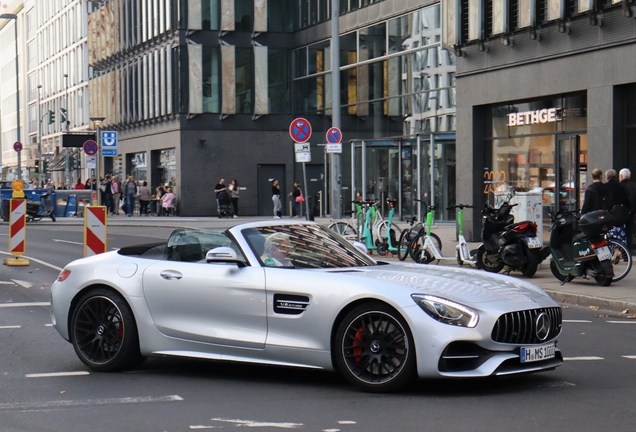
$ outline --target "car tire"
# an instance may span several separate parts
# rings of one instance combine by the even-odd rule
[[[377,302],[368,302],[357,307],[347,314],[339,325],[334,342],[335,357],[338,368],[348,381],[361,390],[369,392],[387,392],[399,390],[414,380],[416,370],[416,354],[412,335],[405,320],[392,308],[385,304]]]
[[[107,372],[134,368],[144,360],[140,352],[138,331],[132,311],[122,296],[111,290],[103,288],[91,290],[83,295],[72,312],[70,334],[72,343],[76,353],[82,362],[94,371]]]

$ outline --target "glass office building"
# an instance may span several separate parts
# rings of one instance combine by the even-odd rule
[[[328,168],[324,151],[325,133],[331,125],[332,102],[330,48],[330,0],[113,0],[89,5],[88,34],[88,57],[93,77],[90,82],[90,116],[105,116],[103,128],[119,131],[123,174],[130,173],[154,186],[165,185],[175,186],[181,215],[209,215],[217,213],[212,188],[219,178],[237,179],[241,186],[240,214],[271,214],[270,178],[279,178],[285,196],[294,180],[302,177],[301,165],[295,163],[293,144],[288,132],[290,122],[299,115],[309,120],[312,126],[312,162],[307,164],[306,195],[320,197],[320,209],[328,208],[326,198]],[[418,213],[412,199],[418,197],[443,205],[455,202],[455,55],[441,47],[441,10],[438,2],[342,0],[340,4],[340,106],[344,145],[342,164],[343,199],[347,202],[357,194],[398,199],[402,216]],[[441,213],[439,218],[452,219],[453,213]]]
[[[634,128],[636,73],[628,59],[633,57],[636,41],[633,7],[616,1],[596,2],[537,0],[535,9],[529,0],[444,0],[445,16],[443,42],[457,56],[457,166],[458,200],[481,205],[486,202],[494,203],[499,195],[521,191],[541,194],[545,224],[548,212],[580,208],[594,168],[636,171],[636,152]],[[480,216],[475,212],[468,230],[475,239],[479,236]]]

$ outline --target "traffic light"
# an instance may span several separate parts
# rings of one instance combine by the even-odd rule
[[[75,168],[75,159],[74,157],[70,157],[69,160],[69,170],[74,170]]]
[[[36,159],[35,162],[34,169],[35,173],[39,173],[40,165],[39,160]]]
[[[55,121],[55,112],[49,110],[48,113],[48,122],[49,124],[53,124]]]
[[[42,162],[42,169],[45,174],[48,170],[48,161],[44,160]]]
[[[65,123],[67,118],[67,113],[66,109],[62,108],[59,109],[61,115],[60,122],[61,123]]]

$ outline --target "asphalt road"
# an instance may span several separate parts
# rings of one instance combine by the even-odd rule
[[[636,322],[622,319],[616,314],[566,305],[564,329],[558,344],[567,359],[565,365],[552,372],[510,378],[461,381],[420,381],[403,393],[384,395],[359,393],[336,373],[191,360],[149,359],[139,369],[126,373],[104,374],[90,372],[77,358],[72,347],[51,327],[48,306],[34,306],[32,302],[48,302],[50,283],[59,271],[34,261],[30,267],[22,268],[2,266],[0,273],[0,432],[27,431],[185,431],[215,429],[232,430],[253,427],[265,432],[292,429],[303,431],[427,431],[439,430],[508,431],[546,430],[551,431],[634,431],[636,386]],[[43,227],[29,230],[26,254],[60,267],[83,253],[81,227]],[[172,229],[111,227],[109,231],[109,245],[114,248],[167,237]],[[6,227],[1,227],[0,236],[6,238]]]

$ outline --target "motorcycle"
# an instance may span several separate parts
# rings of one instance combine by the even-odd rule
[[[26,218],[27,222],[38,221],[45,217],[50,217],[55,223],[56,217],[54,213],[54,204],[50,196],[50,193],[42,193],[40,196],[40,201],[27,201]]]
[[[516,204],[505,203],[499,208],[493,208],[487,205],[482,212],[482,242],[477,251],[477,266],[489,272],[498,273],[507,265],[510,271],[519,269],[525,277],[532,277],[536,272],[539,264],[547,255],[547,248],[542,250],[543,242],[537,236],[537,224],[531,221],[525,221],[514,223],[514,216],[510,214],[512,209]]]
[[[578,277],[586,278],[591,275],[599,286],[608,286],[613,282],[614,272],[612,262],[612,254],[605,236],[608,230],[623,219],[623,215],[613,214],[603,209],[585,214],[578,219],[578,211],[568,211],[550,214],[552,225],[549,248],[552,255],[550,262],[550,269],[553,275],[564,284]]]

